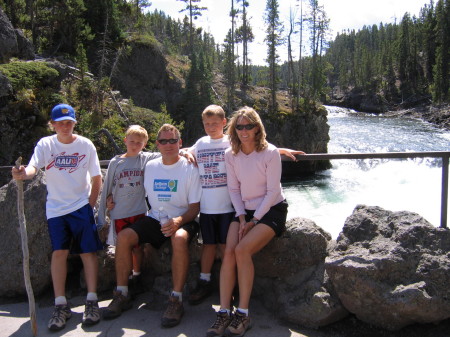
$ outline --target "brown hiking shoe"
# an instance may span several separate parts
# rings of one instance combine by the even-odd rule
[[[58,331],[64,328],[66,324],[66,321],[71,318],[72,314],[70,307],[66,304],[62,304],[64,305],[56,305],[52,314],[52,316],[48,324],[48,329],[52,331]]]
[[[199,279],[195,288],[191,293],[188,299],[189,304],[194,305],[200,304],[203,300],[212,294],[212,282]]]
[[[207,330],[207,332],[206,336],[209,337],[223,336],[224,333],[226,328],[228,327],[232,320],[232,317],[225,311],[219,311],[218,313],[217,311],[217,316],[215,321],[211,327]]]
[[[238,311],[236,311],[229,326],[227,328],[225,332],[225,336],[230,337],[243,337],[247,330],[251,329],[251,322],[250,317]]]
[[[161,320],[161,323],[162,327],[173,327],[179,324],[184,313],[184,309],[183,304],[179,299],[177,296],[172,296],[172,294],[169,298],[169,301],[168,306]]]
[[[103,314],[103,318],[106,319],[113,319],[121,315],[122,312],[127,310],[131,308],[132,307],[132,303],[131,299],[128,294],[126,297],[122,295],[121,291],[114,291],[113,294],[113,299],[106,309],[104,309]]]

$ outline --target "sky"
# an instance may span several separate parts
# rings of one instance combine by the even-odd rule
[[[418,16],[421,8],[430,2],[429,0],[319,0],[319,5],[322,5],[330,21],[331,39],[338,33],[348,29],[361,29],[364,25],[369,26],[375,24],[400,22],[403,15],[407,12],[412,16]],[[200,5],[208,8],[194,23],[213,35],[216,43],[222,43],[231,25],[229,14],[231,7],[231,0],[201,0]],[[248,0],[250,5],[247,9],[255,39],[249,46],[249,57],[253,65],[265,65],[267,50],[264,40],[265,36],[264,13],[267,1],[261,0]],[[179,13],[185,6],[185,2],[177,0],[151,0],[152,5],[149,10],[161,10],[173,18],[183,18],[188,12]],[[278,0],[280,20],[285,24],[289,22],[290,9],[299,16],[300,10],[296,5],[300,1],[292,0]],[[280,60],[283,61],[287,59],[286,47],[279,49]],[[303,0],[303,13],[307,6],[308,0]],[[293,41],[294,46],[299,44]],[[306,41],[307,37],[303,36]]]

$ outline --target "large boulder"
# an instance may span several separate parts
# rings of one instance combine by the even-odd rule
[[[120,55],[112,79],[113,86],[119,90],[124,97],[132,98],[134,103],[139,106],[159,111],[162,105],[166,105],[169,111],[175,111],[181,102],[182,82],[169,68],[169,64],[157,42],[149,43],[136,41],[131,43],[127,52]]]
[[[34,48],[33,44],[30,40],[26,38],[23,32],[19,29],[15,29],[18,52],[17,56],[21,59],[26,60],[34,60],[35,58]]]
[[[16,37],[16,33],[10,21],[6,15],[0,7],[0,63],[6,63],[13,56],[18,54],[18,46]]]
[[[325,264],[326,270],[344,307],[363,321],[390,330],[396,330],[414,323],[437,323],[450,317],[450,233],[448,229],[434,227],[419,215],[411,212],[393,212],[377,207],[358,205],[351,216],[347,219],[335,247],[327,258]]]
[[[254,257],[255,271],[255,277],[254,294],[263,300],[264,305],[275,313],[277,317],[287,322],[315,328],[333,323],[345,317],[348,313],[341,304],[335,293],[324,268],[324,264],[328,246],[331,242],[331,236],[311,220],[300,218],[295,218],[287,222],[287,230],[281,237],[273,239],[269,244]]]
[[[0,72],[0,106],[4,105],[1,103],[6,99],[12,95],[13,91],[13,89],[9,79]]]
[[[27,60],[32,59],[35,57],[33,44],[24,36],[23,32],[19,29],[14,29],[9,19],[0,7],[0,63],[4,63],[8,62],[11,57],[16,57]]]
[[[51,284],[50,268],[51,248],[51,244],[48,236],[45,211],[46,189],[44,173],[43,175],[40,171],[35,179],[24,182],[24,205],[27,230],[30,261],[29,260],[31,281],[35,294],[39,294],[46,290]],[[3,244],[0,247],[0,273],[2,276],[2,285],[0,288],[0,297],[14,297],[26,294],[23,275],[23,259],[17,209],[17,189],[15,181],[11,181],[8,185],[3,186],[0,190],[0,229]]]

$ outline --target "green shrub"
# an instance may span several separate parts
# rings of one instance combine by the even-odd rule
[[[16,61],[0,65],[0,70],[9,80],[15,92],[17,92],[22,89],[38,89],[50,86],[54,86],[55,80],[60,74],[55,69],[48,67],[45,63],[39,62],[26,62]]]

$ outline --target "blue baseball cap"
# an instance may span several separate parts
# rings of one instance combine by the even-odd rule
[[[53,121],[57,121],[70,120],[76,122],[75,115],[75,111],[70,105],[64,104],[57,104],[52,110],[51,114],[51,118]]]

